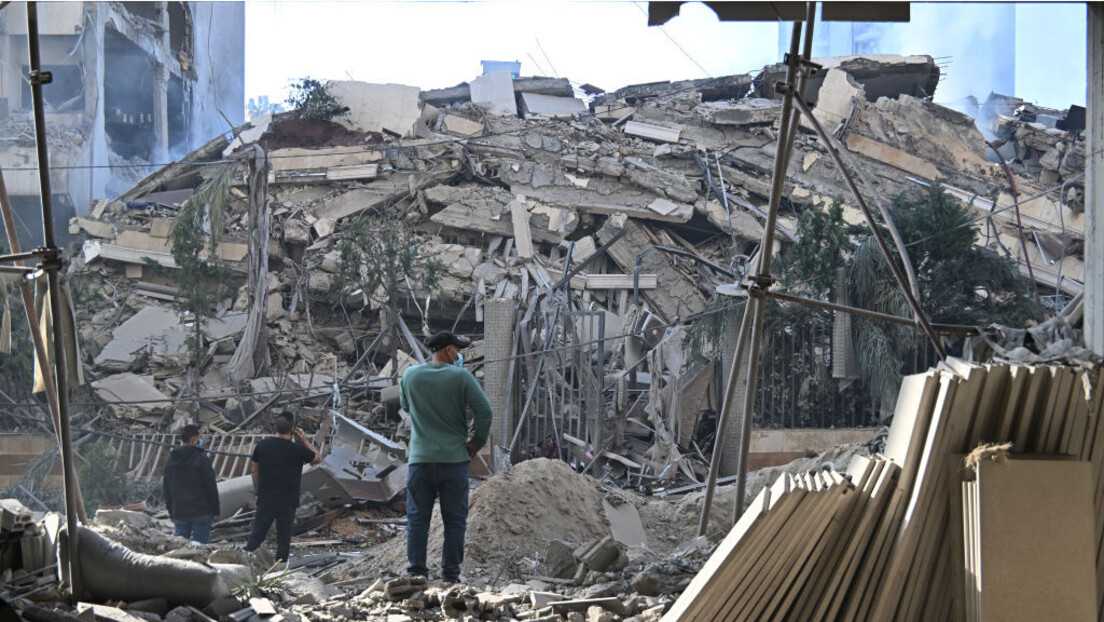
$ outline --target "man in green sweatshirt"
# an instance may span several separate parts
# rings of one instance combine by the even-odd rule
[[[410,575],[428,575],[426,560],[429,528],[434,502],[439,498],[444,529],[441,580],[451,583],[459,582],[468,512],[469,462],[487,441],[492,419],[491,404],[474,376],[464,368],[461,350],[471,343],[448,331],[442,331],[429,338],[425,344],[432,353],[432,362],[408,368],[400,380],[400,407],[410,415],[411,433],[408,461],[407,502],[407,549]],[[473,431],[469,440],[467,411],[470,407],[474,415]]]

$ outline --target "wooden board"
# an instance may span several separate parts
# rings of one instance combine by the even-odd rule
[[[1093,487],[1091,464],[1075,460],[1010,459],[1001,461],[983,461],[978,465],[977,492],[981,590],[979,620],[1008,622],[1045,620],[1094,621],[1098,618],[1093,554],[1093,510],[1088,499]]]

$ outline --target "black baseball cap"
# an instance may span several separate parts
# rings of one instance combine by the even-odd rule
[[[429,338],[425,343],[431,352],[435,352],[451,345],[454,345],[460,348],[466,348],[471,345],[471,341],[460,337],[449,331],[440,331]]]

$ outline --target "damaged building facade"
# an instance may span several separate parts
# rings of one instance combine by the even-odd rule
[[[864,223],[840,166],[856,170],[869,200],[926,192],[937,185],[977,224],[976,251],[999,254],[1034,284],[1036,300],[1052,317],[1030,330],[940,325],[941,336],[963,358],[984,360],[995,351],[1022,371],[955,361],[906,384],[893,424],[889,440],[873,440],[887,405],[848,410],[862,384],[854,371],[856,316],[839,307],[813,336],[773,325],[763,349],[749,492],[758,498],[742,527],[778,505],[772,527],[804,496],[810,518],[781,556],[751,554],[789,582],[783,587],[729,592],[782,619],[837,619],[810,614],[870,595],[877,610],[893,608],[903,590],[917,601],[951,585],[944,555],[891,589],[865,590],[884,567],[903,574],[915,552],[941,542],[946,513],[913,522],[908,547],[890,547],[916,498],[950,499],[942,454],[969,450],[989,426],[1025,436],[1046,429],[1032,449],[1063,448],[1104,465],[1104,425],[1090,427],[1095,449],[1073,439],[1102,403],[1069,399],[1078,375],[1032,363],[1062,360],[1078,343],[1084,270],[1084,138],[1067,128],[1071,112],[1040,109],[1010,96],[992,95],[988,142],[973,118],[927,100],[941,78],[933,57],[824,58],[807,92],[816,118],[848,153],[841,166],[807,124],[800,127],[786,176],[775,248],[761,249],[782,104],[774,88],[780,66],[751,75],[634,85],[608,92],[588,86],[581,98],[568,80],[489,73],[451,88],[428,90],[406,85],[332,82],[324,86],[344,109],[328,120],[294,113],[263,115],[207,142],[69,221],[73,260],[68,271],[86,385],[73,391],[75,442],[104,445],[112,469],[155,483],[176,429],[197,420],[205,426],[226,516],[214,526],[215,551],[169,537],[161,508],[102,511],[87,536],[97,551],[124,545],[157,556],[147,562],[164,577],[194,576],[196,581],[92,581],[72,609],[101,621],[136,622],[94,602],[138,601],[171,595],[196,609],[142,604],[163,620],[368,619],[637,620],[712,618],[711,573],[737,568],[741,531],[714,548],[740,504],[727,488],[694,537],[729,353],[733,298],[758,252],[786,253],[800,243],[802,215],[838,210],[847,224]],[[406,577],[401,512],[408,426],[395,394],[403,370],[425,360],[424,337],[446,327],[474,339],[463,360],[485,387],[495,409],[490,444],[472,464],[479,483],[472,494],[464,586],[437,586]],[[326,458],[303,478],[308,500],[297,514],[294,573],[273,575],[270,560],[227,549],[249,531],[249,456],[272,412],[292,408]],[[12,504],[4,538],[30,552],[8,588],[18,595],[37,588],[46,564],[33,556],[57,539],[57,520],[26,521],[24,508]],[[771,446],[767,428],[862,428],[818,446],[812,435]],[[1001,401],[1005,387],[1064,413],[1040,422]],[[8,490],[29,504],[42,502],[45,471],[31,469]],[[829,377],[841,382],[812,402],[806,379]],[[79,560],[85,575],[105,577],[99,552]],[[203,248],[182,249],[180,227],[195,227]],[[782,467],[762,469],[847,441],[851,445]],[[12,422],[34,420],[34,405],[13,403]],[[231,598],[217,574],[252,588]],[[777,282],[771,293],[800,297],[809,291]],[[981,404],[993,421],[970,415]],[[199,563],[168,571],[181,558]]]
[[[60,226],[73,216],[84,216],[92,199],[118,196],[154,168],[185,154],[214,135],[243,120],[244,91],[244,4],[236,2],[50,2],[38,6],[43,69],[52,73],[52,82],[44,88],[46,110],[50,120],[49,141],[54,198]],[[27,23],[25,3],[13,3],[0,12],[0,57],[11,60],[0,65],[0,161],[16,211],[28,225],[24,248],[33,248],[41,243],[36,223],[38,184],[32,115],[31,91],[27,81]]]

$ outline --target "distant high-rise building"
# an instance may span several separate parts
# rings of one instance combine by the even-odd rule
[[[268,95],[262,95],[255,98],[249,98],[246,109],[246,120],[250,121],[262,114],[280,112],[286,110],[285,106],[280,103],[271,103]]]

